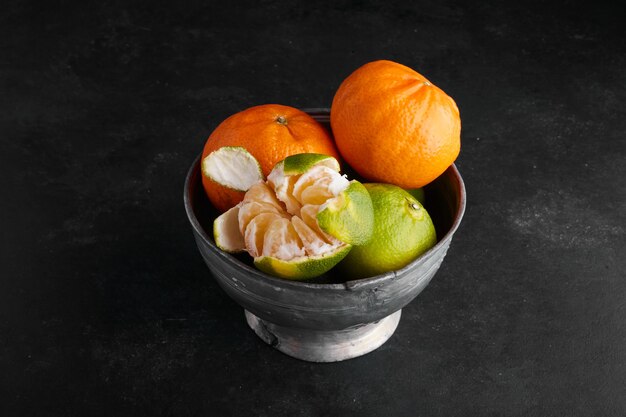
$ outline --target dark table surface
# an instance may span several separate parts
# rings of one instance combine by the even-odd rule
[[[237,416],[433,416],[622,416],[626,414],[626,45],[622,8],[595,2],[585,4],[425,2],[381,2],[338,1],[327,7],[272,2],[197,2],[165,8],[153,2],[133,3],[107,1],[88,6],[82,3],[8,1],[0,15],[0,378],[0,416],[136,416],[140,415]],[[459,105],[463,121],[462,148],[457,164],[467,184],[468,211],[444,262],[430,286],[404,309],[398,330],[382,348],[363,357],[335,364],[313,364],[292,359],[264,344],[245,324],[243,312],[214,282],[195,247],[182,202],[183,177],[213,128],[228,115],[253,105],[271,102],[300,107],[328,107],[341,80],[363,63],[384,57],[413,67],[451,95]]]

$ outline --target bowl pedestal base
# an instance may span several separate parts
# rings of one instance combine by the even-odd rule
[[[245,315],[247,323],[251,328],[263,341],[284,353],[295,358],[312,362],[336,362],[360,356],[375,350],[387,341],[395,331],[400,320],[401,309],[394,313],[375,322],[354,326],[346,329],[329,331],[297,328],[280,326],[264,320],[246,310]]]

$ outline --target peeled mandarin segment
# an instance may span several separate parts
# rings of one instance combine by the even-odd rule
[[[280,218],[271,222],[265,232],[262,252],[262,256],[269,256],[288,261],[292,259],[305,256],[306,254],[301,241],[296,231],[290,221],[284,218]]]
[[[278,199],[284,203],[289,213],[293,215],[297,215],[302,204],[301,195],[308,187],[314,185],[317,181],[324,186],[329,185],[334,182],[328,179],[334,176],[339,176],[339,164],[336,159],[327,155],[317,154],[297,154],[289,157],[277,164],[268,176],[268,182],[275,192]],[[313,196],[316,200],[318,205],[325,201],[322,192],[314,192],[310,191],[308,195]],[[321,178],[328,178],[323,180],[319,182]]]
[[[268,179],[268,183],[274,190],[277,198],[284,203],[288,212],[293,215],[297,214],[301,208],[301,204],[293,197],[293,191],[294,185],[297,179],[297,176],[284,176],[280,170],[273,170]]]
[[[335,197],[332,193],[329,188],[330,183],[332,182],[332,178],[328,177],[323,177],[318,179],[311,185],[302,191],[300,198],[302,204],[322,205],[328,200]]]
[[[295,230],[298,234],[301,240],[307,255],[311,256],[320,255],[330,251],[340,245],[340,243],[334,244],[330,244],[324,240],[320,233],[316,232],[311,228],[301,219],[295,216],[291,220],[291,221]]]
[[[246,201],[239,204],[242,206],[239,209],[238,217],[239,229],[243,237],[243,235],[247,227],[251,220],[260,214],[265,213],[274,213],[283,216],[284,214],[281,209],[272,204],[264,202]]]
[[[222,250],[233,253],[243,251],[245,248],[245,244],[243,235],[239,229],[238,215],[240,211],[240,205],[236,205],[215,219],[213,228],[216,245]]]
[[[277,184],[281,184],[287,176],[284,171],[284,160],[277,163],[270,172],[267,177],[267,181],[271,184],[275,189]]]
[[[245,204],[245,202],[251,201],[270,204],[282,211],[283,207],[279,201],[276,197],[274,192],[265,182],[261,182],[252,186],[246,193],[243,200]]]
[[[222,186],[239,191],[246,191],[253,185],[264,179],[259,163],[244,147],[222,147],[207,155],[202,161],[202,171],[204,175]]]
[[[271,223],[279,219],[283,219],[283,217],[278,214],[272,213],[262,213],[255,217],[248,225],[245,230],[244,237],[245,246],[250,255],[254,257],[257,257],[261,255],[263,251],[264,237],[267,230]]]
[[[331,244],[335,244],[339,241],[332,236],[325,232],[321,229],[317,220],[317,215],[319,210],[319,206],[311,205],[306,205],[301,208],[300,216],[305,224],[317,233],[326,242]]]
[[[318,165],[313,167],[308,171],[300,176],[295,183],[293,189],[293,197],[302,203],[303,199],[302,194],[308,188],[315,185],[317,183],[320,187],[325,181],[329,185],[333,174],[338,175],[335,171],[327,167]]]

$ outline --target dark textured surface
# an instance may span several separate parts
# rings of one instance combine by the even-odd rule
[[[0,275],[0,416],[91,415],[294,416],[465,415],[626,416],[626,101],[626,43],[621,6],[598,3],[547,5],[543,2],[467,5],[461,2],[334,2],[331,7],[287,6],[272,2],[195,2],[166,9],[152,2],[134,3],[103,1],[89,7],[80,3],[6,1],[0,16]],[[462,149],[457,164],[467,184],[467,212],[441,270],[422,294],[404,310],[397,333],[375,353],[343,363],[320,365],[296,361],[263,344],[245,325],[243,313],[212,280],[195,246],[182,204],[182,186],[187,168],[216,124],[234,111],[270,101],[300,107],[328,107],[341,80],[361,64],[377,58],[393,59],[417,69],[455,98],[463,114]]]

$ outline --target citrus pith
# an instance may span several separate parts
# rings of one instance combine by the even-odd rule
[[[243,192],[247,191],[253,184],[260,181],[264,178],[258,161],[243,147],[222,147],[207,155],[201,162],[201,166],[203,175],[227,188],[238,191]]]

